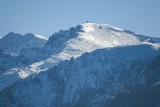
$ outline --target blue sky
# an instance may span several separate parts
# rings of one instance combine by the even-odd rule
[[[109,24],[114,26],[130,30],[139,33],[146,34],[150,36],[155,36],[160,37],[160,0],[0,0],[0,36],[4,36],[9,32],[15,32],[23,34],[27,33],[31,33],[40,34],[48,37],[52,34],[62,29],[64,30],[77,25],[83,23],[88,20],[92,22]]]

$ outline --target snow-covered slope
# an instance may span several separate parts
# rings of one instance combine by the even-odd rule
[[[19,55],[22,49],[24,48],[28,48],[40,46],[44,45],[47,41],[48,40],[44,37],[37,35],[29,33],[25,34],[24,36],[20,34],[11,32],[10,33],[3,37],[1,41],[0,42],[0,49],[2,52],[12,54]]]
[[[156,56],[160,55],[160,49],[151,45],[143,44],[142,45],[138,45],[121,47],[109,48],[97,50],[93,52],[84,54],[80,57],[75,59],[73,58],[69,61],[65,61],[60,63],[59,65],[37,75],[31,76],[21,81],[17,82],[13,85],[0,93],[0,105],[3,106],[6,104],[7,106],[14,107],[14,106],[19,107],[21,106],[26,107],[30,106],[33,107],[69,107],[73,106],[80,107],[90,107],[95,106],[102,107],[101,102],[105,102],[109,99],[113,99],[116,95],[122,92],[127,92],[131,90],[138,89],[147,86],[146,81],[146,77],[149,76],[144,74],[144,70],[147,65],[149,65]],[[149,81],[152,81],[151,77]]]
[[[100,49],[110,47],[120,46],[133,45],[140,44],[144,42],[149,42],[160,43],[160,39],[158,38],[153,38],[146,36],[137,34],[127,30],[125,30],[108,25],[104,24],[99,24],[88,22],[77,26],[74,28],[70,28],[69,30],[61,31],[52,35],[47,42],[44,47],[43,52],[50,55],[50,57],[43,61],[39,62],[36,63],[30,66],[29,69],[41,71],[41,70],[45,70],[53,66],[58,64],[59,62],[70,59],[72,57],[76,58],[77,57],[81,56],[83,53],[87,52],[91,52],[97,49]]]
[[[0,76],[3,72],[4,73],[8,70],[12,72],[11,69],[14,68],[23,68],[35,62],[37,61],[35,59],[31,57],[32,58],[27,58],[21,55],[20,56],[16,56],[11,54],[3,53],[0,52]],[[30,54],[32,53],[27,53]]]

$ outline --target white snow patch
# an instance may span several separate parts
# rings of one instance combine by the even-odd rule
[[[48,40],[47,38],[41,35],[35,34],[34,34],[36,37],[41,39]]]

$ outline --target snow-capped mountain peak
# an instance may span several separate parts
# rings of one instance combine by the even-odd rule
[[[37,35],[30,33],[25,34],[24,36],[20,34],[12,32],[8,33],[6,36],[2,37],[2,38],[0,42],[0,50],[3,50],[1,51],[7,53],[12,54],[19,55],[22,49],[24,48],[28,48],[40,46],[44,45],[47,41],[47,38]]]
[[[96,29],[109,29],[112,30],[110,29],[117,31],[123,31],[123,29],[119,28],[106,24],[99,24],[87,21],[86,23],[82,24],[81,23],[82,29],[83,31],[88,32],[92,31]]]
[[[69,60],[72,57],[76,58],[80,56],[84,53],[87,52],[91,52],[97,49],[120,46],[135,45],[139,44],[144,43],[145,40],[151,38],[151,37],[146,36],[137,34],[130,31],[118,28],[105,24],[99,24],[90,22],[86,22],[86,23],[78,25],[75,27],[73,27],[68,30],[62,30],[57,33],[53,34],[49,39],[45,46],[44,47],[44,52],[48,52],[50,57],[49,57],[45,60],[44,61],[35,63],[28,68],[30,68],[35,70],[39,69],[39,71],[48,69],[49,68],[53,66],[58,64],[60,62],[65,60]]]

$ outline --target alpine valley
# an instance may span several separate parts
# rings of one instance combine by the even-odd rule
[[[48,38],[48,39],[40,35],[29,33],[23,35],[12,32],[1,38],[0,39],[0,107],[160,107],[160,38],[152,37],[135,33],[131,31],[114,27],[106,24],[100,24],[89,22],[73,27],[68,30],[61,30]]]

